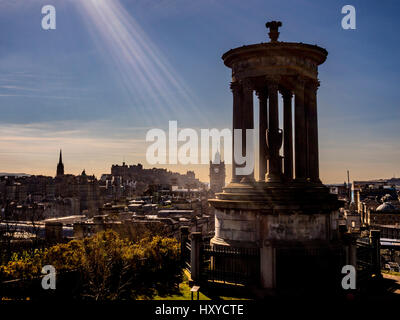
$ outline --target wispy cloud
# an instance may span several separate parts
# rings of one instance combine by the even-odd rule
[[[14,85],[0,85],[0,89],[16,90],[29,91],[41,91],[40,89],[36,88],[23,87]]]
[[[59,149],[63,149],[67,168],[69,173],[78,173],[85,167],[88,172],[98,175],[109,171],[111,164],[121,162],[124,157],[132,162],[144,161],[145,145],[142,135],[129,133],[125,131],[125,135],[116,136],[104,134],[109,128],[105,121],[88,123],[64,123],[60,122],[48,123],[38,123],[27,125],[0,125],[0,171],[27,171],[38,174],[52,174]]]
[[[20,97],[29,98],[48,99],[58,99],[62,100],[67,99],[82,99],[82,97],[61,96],[57,96],[41,95],[36,95],[18,94],[1,94],[0,92],[0,97]]]
[[[89,88],[82,88],[73,84],[76,77],[71,75],[33,72],[19,71],[7,72],[6,70],[0,77],[0,98],[22,98],[45,99],[68,100],[75,99],[73,100],[91,99],[92,97],[81,93],[89,92]]]

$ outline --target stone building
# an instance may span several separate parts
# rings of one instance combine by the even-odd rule
[[[226,174],[225,169],[225,163],[221,158],[219,151],[216,152],[216,153],[213,161],[210,161],[210,188],[211,192],[215,193],[222,192],[222,190],[225,185]]]
[[[50,200],[37,202],[18,204],[17,202],[13,202],[9,203],[8,208],[8,212],[10,220],[21,221],[38,221],[50,218],[54,218],[78,215],[80,214],[80,203],[78,198],[59,198]]]
[[[80,202],[78,198],[64,198],[60,199],[57,199],[53,201],[49,202],[39,203],[39,207],[43,208],[43,219],[62,217],[72,216],[79,215],[81,211],[80,210]]]
[[[317,110],[318,66],[326,60],[327,51],[315,45],[278,41],[280,22],[268,22],[270,42],[243,46],[228,51],[222,57],[224,64],[232,70],[231,88],[233,96],[233,129],[241,129],[241,146],[243,155],[254,150],[253,145],[246,145],[246,129],[255,129],[253,92],[257,94],[259,105],[259,179],[254,178],[254,170],[249,172],[232,159],[232,180],[216,198],[208,201],[215,209],[215,235],[211,242],[212,247],[257,248],[260,253],[260,286],[273,291],[287,288],[329,290],[340,285],[340,271],[343,265],[355,258],[345,256],[343,243],[338,237],[338,209],[344,204],[322,184],[319,177],[318,128]],[[283,129],[279,121],[279,94],[283,97]]]
[[[142,164],[132,165],[127,165],[124,161],[122,165],[112,165],[111,170],[111,176],[116,177],[121,177],[121,184],[124,185],[126,181],[132,181],[139,182],[143,183],[147,185],[159,185],[157,184],[165,185],[169,184],[176,185],[182,187],[198,188],[202,185],[200,181],[196,179],[193,171],[189,171],[185,174],[176,173],[163,168],[155,168],[147,169],[143,168]]]
[[[367,226],[381,223],[378,221],[388,220],[392,206],[395,211],[400,208],[400,204],[397,192],[395,188],[391,186],[381,185],[382,180],[378,180],[379,184],[371,184],[368,182],[361,184],[359,182],[355,183],[354,199],[357,210],[361,217],[361,221],[364,226]],[[397,216],[393,216],[391,220],[395,221]]]
[[[354,206],[352,206],[348,209],[341,208],[345,224],[346,224],[347,230],[351,231],[352,232],[360,231],[362,225],[361,220],[361,215],[355,210]]]
[[[326,185],[330,190],[330,192],[337,195],[340,200],[343,200],[349,203],[352,201],[351,196],[351,184],[347,184],[346,182],[342,184],[332,184]]]
[[[366,217],[366,224],[373,226],[376,225],[396,225],[400,224],[400,209],[389,202],[384,202],[375,209],[368,209]]]
[[[184,226],[188,227],[191,232],[201,232],[205,235],[208,235],[214,226],[209,216],[201,216],[203,217],[193,216],[193,211],[177,210],[173,210],[169,212],[166,210],[159,214],[142,216],[135,215],[125,219],[110,220],[106,215],[96,216],[87,221],[75,223],[73,225],[74,238],[80,239],[94,235],[95,233],[107,230],[112,230],[131,240],[136,240],[141,238],[146,234],[155,234],[180,239],[180,227]]]
[[[98,214],[98,210],[103,204],[103,200],[100,196],[99,184],[97,180],[94,175],[90,176],[86,175],[85,169],[81,175],[76,177],[75,192],[78,196],[80,200],[80,207],[82,211],[87,209],[87,216],[93,216]]]

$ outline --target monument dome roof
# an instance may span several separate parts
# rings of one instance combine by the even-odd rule
[[[299,42],[284,42],[278,40],[279,34],[278,28],[283,24],[278,21],[272,21],[265,24],[269,30],[270,42],[246,45],[232,49],[224,53],[222,57],[225,65],[232,69],[232,77],[233,81],[248,79],[255,81],[266,78],[264,76],[275,77],[284,77],[303,76],[310,79],[318,80],[318,66],[326,60],[328,54],[327,50],[316,45],[307,44]]]
[[[396,209],[393,205],[387,202],[384,202],[384,203],[377,207],[376,211],[384,212],[395,211]]]

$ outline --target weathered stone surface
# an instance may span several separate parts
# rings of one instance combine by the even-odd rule
[[[313,215],[305,215],[295,214],[293,215],[288,215],[268,216],[263,219],[263,225],[265,225],[265,229],[264,238],[270,240],[294,240],[298,241],[307,240],[329,240],[327,231],[328,223],[327,216],[319,214]]]

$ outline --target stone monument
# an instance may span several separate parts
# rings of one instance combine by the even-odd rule
[[[260,287],[271,289],[303,285],[297,278],[312,280],[322,285],[321,281],[335,282],[343,261],[343,245],[338,238],[338,227],[336,223],[341,202],[321,182],[319,176],[317,100],[317,90],[319,86],[318,68],[326,59],[328,52],[319,46],[292,42],[280,42],[278,28],[282,26],[281,22],[273,21],[266,24],[269,29],[270,42],[243,46],[227,51],[222,57],[225,65],[232,69],[231,89],[233,94],[233,129],[242,129],[242,153],[246,154],[246,129],[254,129],[253,95],[255,91],[259,104],[259,173],[257,181],[254,176],[254,171],[247,175],[238,175],[236,169],[240,167],[233,158],[232,167],[232,180],[216,198],[209,201],[215,209],[215,235],[211,242],[212,246],[228,246],[240,248],[260,248]],[[279,94],[282,98],[283,126],[279,123]],[[247,151],[252,150],[248,145]]]

